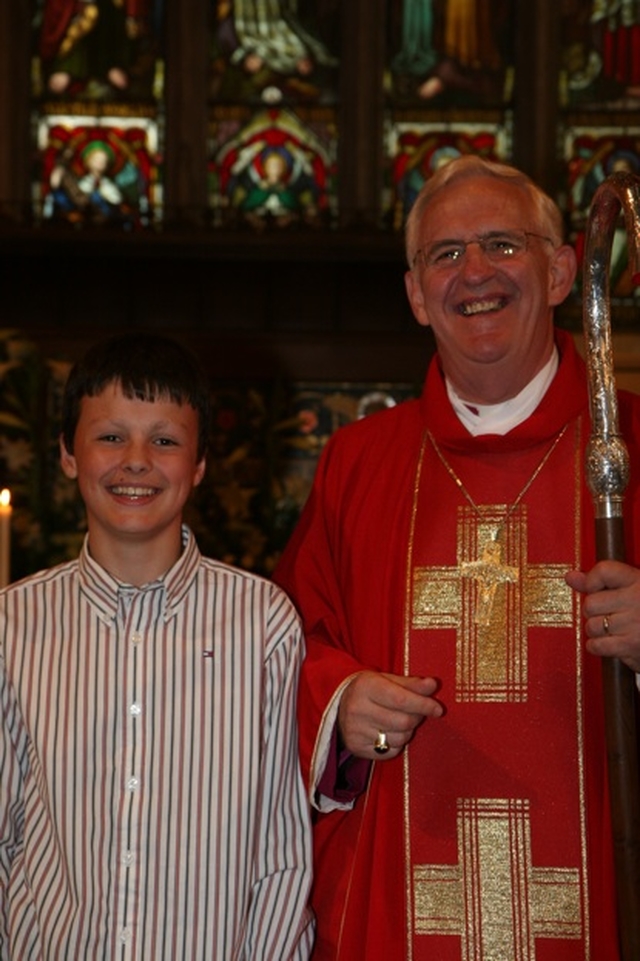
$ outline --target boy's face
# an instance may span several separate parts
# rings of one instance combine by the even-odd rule
[[[199,484],[204,474],[205,461],[197,456],[198,432],[198,412],[188,404],[180,405],[163,396],[151,402],[125,397],[118,383],[108,384],[100,394],[82,399],[72,455],[61,444],[61,465],[67,477],[76,479],[86,507],[93,556],[104,563],[110,552],[130,543],[147,544],[163,556],[178,552],[183,508],[194,486]]]

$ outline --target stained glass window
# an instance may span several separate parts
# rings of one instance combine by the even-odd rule
[[[319,226],[330,224],[335,205],[335,128],[331,117],[320,122],[314,115],[306,122],[302,116],[285,109],[266,109],[248,115],[241,109],[226,112],[225,120],[212,120],[212,156],[210,166],[210,197],[214,223],[237,226],[286,228],[295,225]]]
[[[562,201],[566,212],[570,238],[578,253],[580,263],[576,291],[581,288],[585,229],[590,206],[598,186],[611,174],[619,171],[640,175],[640,126],[637,122],[637,112],[640,107],[640,6],[637,2],[600,0],[579,3],[574,0],[563,7],[562,28],[562,71],[560,80],[561,128],[560,147],[562,151],[563,181]],[[611,296],[619,302],[637,297],[629,272],[626,229],[622,223],[614,232],[609,277]]]
[[[512,3],[507,0],[402,0],[389,0],[388,91],[394,103],[399,104],[403,102],[474,107],[501,104],[509,99],[512,79],[513,54],[512,50],[513,28]]]
[[[513,11],[511,2],[451,0],[436,3],[431,0],[388,0],[388,26],[386,71],[385,170],[384,223],[399,230],[422,184],[439,165],[462,153],[477,153],[490,159],[509,160],[511,155],[511,117],[508,109],[513,85]]]
[[[297,0],[218,0],[214,8],[209,80],[210,124],[209,155],[209,196],[213,225],[245,225],[256,229],[329,225],[336,211],[337,104],[338,98],[337,5]]]
[[[577,285],[579,291],[581,281],[586,224],[590,206],[598,186],[612,173],[620,172],[640,174],[640,126],[633,128],[585,128],[573,127],[566,130],[564,147],[567,175],[567,194],[566,205],[569,219],[570,239],[577,251],[580,266]],[[629,266],[626,228],[622,224],[614,231],[609,278],[611,296],[617,298],[628,298],[637,296]]]
[[[415,122],[388,123],[386,142],[386,154],[390,159],[388,174],[387,200],[385,207],[389,220],[395,230],[400,230],[421,187],[431,174],[449,160],[462,154],[472,153],[493,160],[507,160],[510,153],[510,130],[508,125],[460,123],[423,123]]]
[[[33,26],[32,109],[36,160],[33,176],[33,206],[35,218],[81,226],[117,226],[127,229],[146,227],[160,219],[162,195],[159,164],[163,119],[162,3],[157,0],[38,0]]]
[[[39,125],[40,171],[36,200],[43,219],[75,225],[116,225],[128,229],[149,226],[154,216],[158,216],[160,193],[157,177],[157,132],[155,125],[140,118],[125,117],[114,123],[99,123],[91,116],[54,115],[42,117]]]
[[[637,109],[640,105],[640,5],[634,0],[569,0],[563,4],[563,101],[567,106],[594,109],[610,108]]]
[[[336,5],[307,0],[217,0],[215,4],[210,69],[210,99],[220,102],[306,103],[335,102],[337,98],[337,18],[334,9]]]
[[[155,0],[39,0],[34,23],[35,40],[34,89],[36,96],[63,97],[68,100],[83,99],[110,101],[116,98],[145,101],[158,96],[161,91],[155,86],[159,61],[162,5]]]

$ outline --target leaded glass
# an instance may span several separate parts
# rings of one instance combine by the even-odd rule
[[[563,7],[563,68],[561,90],[561,99],[564,105],[586,109],[600,109],[614,106],[619,109],[637,110],[640,105],[640,4],[635,0],[565,0]]]
[[[581,288],[581,283],[586,224],[590,206],[598,186],[611,174],[617,172],[640,174],[640,126],[624,128],[608,127],[575,127],[567,128],[564,135],[564,158],[566,165],[566,205],[569,223],[570,239],[577,251],[579,263],[577,290]],[[623,223],[614,231],[609,279],[611,295],[616,298],[629,298],[637,296],[629,267],[626,229]]]
[[[476,154],[491,160],[507,161],[512,147],[509,124],[437,123],[414,122],[388,123],[385,144],[385,153],[389,160],[384,208],[386,216],[394,230],[400,230],[421,187],[434,171],[453,158],[462,154]]]
[[[161,219],[161,190],[159,168],[163,114],[162,0],[38,0],[33,23],[32,96],[32,131],[37,153],[32,185],[33,215],[39,221],[96,227],[145,228]]]
[[[512,116],[509,109],[514,80],[514,4],[508,0],[387,0],[387,49],[385,82],[386,106],[384,141],[385,168],[382,207],[384,223],[396,231],[400,229],[415,198],[425,180],[442,164],[463,153],[476,153],[491,159],[510,160]]]
[[[479,106],[500,104],[509,100],[512,80],[513,3],[507,0],[388,0],[389,34],[388,38],[387,87],[390,98],[394,103],[421,102],[427,105]]]
[[[115,226],[132,229],[149,226],[158,214],[161,201],[157,159],[158,137],[157,124],[145,118],[120,117],[116,121],[98,120],[92,115],[43,115],[39,122],[38,139],[40,164],[34,187],[34,207],[44,220],[78,226]]]
[[[217,102],[236,103],[334,103],[337,98],[337,3],[317,0],[218,0],[214,3],[210,63],[210,99]]]
[[[211,158],[209,172],[209,192],[213,223],[217,225],[281,229],[304,226],[313,227],[330,225],[335,212],[336,140],[331,111],[308,110],[302,113],[272,108],[249,114],[241,108],[213,112],[211,124]]]
[[[337,15],[338,4],[331,0],[219,0],[213,4],[209,82],[210,124],[209,147],[209,201],[213,226],[248,226],[255,229],[329,225],[334,220],[336,202],[337,127],[335,109],[338,98]]]
[[[134,101],[159,99],[162,92],[161,31],[163,3],[159,0],[38,0],[34,23],[34,51],[33,94],[37,99],[92,100],[106,101],[119,100]]]

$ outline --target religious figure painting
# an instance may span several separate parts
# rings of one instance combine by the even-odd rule
[[[214,146],[210,172],[210,194],[215,219],[225,224],[246,226],[257,230],[324,226],[331,220],[331,208],[335,198],[335,140],[330,129],[321,130],[303,122],[290,111],[272,109],[258,112],[245,124],[230,127],[221,124],[214,132]]]
[[[213,19],[210,64],[210,96],[212,100],[226,102],[260,102],[274,104],[282,102],[330,103],[336,101],[338,57],[336,53],[337,44],[338,0],[214,0],[212,12]]]
[[[38,68],[35,95],[39,97],[69,100],[151,100],[158,96],[158,73],[164,0],[38,0],[34,23],[36,57]]]
[[[42,217],[46,220],[78,226],[115,226],[124,229],[146,228],[159,214],[157,207],[157,183],[158,179],[156,133],[152,126],[136,123],[117,126],[97,125],[88,118],[88,122],[79,124],[76,119],[51,117],[41,126],[41,163],[40,188]]]
[[[514,4],[509,0],[388,0],[389,39],[388,86],[395,103],[422,101],[426,104],[475,106],[491,104],[499,105],[509,100],[513,77]]]
[[[386,138],[390,185],[390,209],[388,213],[394,229],[400,230],[424,182],[441,166],[457,156],[469,153],[480,155],[490,160],[507,160],[510,149],[510,138],[507,128],[494,125],[450,124],[444,126],[440,124],[397,123],[389,125]]]

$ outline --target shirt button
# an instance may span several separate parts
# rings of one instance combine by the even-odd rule
[[[138,789],[139,785],[139,780],[136,776],[131,776],[127,781],[127,789],[132,792]]]
[[[133,716],[139,716],[142,711],[141,705],[137,702],[133,702],[130,707],[130,714]]]
[[[121,856],[121,861],[124,866],[129,867],[133,862],[133,853],[130,851],[124,851]]]
[[[132,933],[130,928],[126,927],[120,930],[120,941],[123,943],[128,943],[131,939]]]
[[[142,637],[141,633],[137,632],[133,632],[130,637],[131,643],[135,645],[139,645],[142,641]]]

